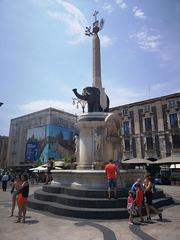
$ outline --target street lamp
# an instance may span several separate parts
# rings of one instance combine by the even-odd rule
[[[86,101],[80,99],[74,98],[72,98],[73,102],[72,102],[74,106],[75,104],[77,109],[79,108],[79,104],[82,108],[82,112],[84,113],[85,111],[85,107],[87,103]]]
[[[4,103],[0,102],[0,106],[4,105],[2,104]]]

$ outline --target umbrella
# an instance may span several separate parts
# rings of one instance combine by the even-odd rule
[[[171,156],[157,160],[156,162],[153,162],[153,164],[170,164],[168,165],[173,164],[178,163],[176,164],[180,163],[180,156],[172,156],[174,155]]]
[[[180,169],[180,164],[171,164],[170,169]]]
[[[137,165],[146,164],[152,164],[152,162],[146,159],[135,158],[133,159],[127,160],[123,160],[122,163],[125,164],[133,164]]]
[[[31,171],[36,171],[36,172],[38,171],[41,172],[39,171],[44,172],[42,171],[46,172],[47,171],[47,167],[45,167],[39,166],[39,167],[28,169]]]

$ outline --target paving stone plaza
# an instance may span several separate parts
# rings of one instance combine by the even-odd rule
[[[32,209],[28,209],[27,216],[27,220],[25,224],[21,223],[14,223],[17,215],[17,208],[16,208],[14,217],[9,217],[11,209],[11,200],[10,187],[6,193],[0,189],[0,233],[1,239],[8,240],[12,240],[16,239],[21,240],[31,240],[29,239],[37,240],[41,239],[66,240],[77,240],[81,239],[94,240],[120,240],[124,239],[129,240],[141,240],[139,239],[148,240],[176,240],[180,239],[180,209],[179,205],[180,201],[180,195],[179,186],[163,186],[163,189],[166,194],[170,194],[175,199],[175,204],[165,207],[163,213],[163,222],[159,221],[157,216],[153,215],[152,218],[152,222],[148,224],[147,223],[139,224],[139,219],[135,219],[135,224],[130,226],[128,225],[127,220],[88,220],[63,217],[39,211],[33,211]],[[39,185],[30,186],[31,195],[36,190],[42,187]]]

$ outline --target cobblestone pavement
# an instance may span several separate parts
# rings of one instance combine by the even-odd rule
[[[180,240],[180,205],[177,204],[164,208],[163,215],[163,222],[158,221],[158,217],[154,215],[152,218],[152,223],[139,224],[138,219],[135,219],[136,224],[129,226],[126,220],[88,220],[67,218],[39,211],[34,211],[28,208],[27,216],[27,220],[25,224],[21,223],[14,223],[17,218],[17,208],[15,212],[15,217],[7,217],[10,215],[11,201],[10,188],[7,192],[3,192],[0,188],[0,239],[7,240],[39,240],[43,239],[60,240],[128,240],[135,240],[139,239],[146,240]],[[180,187],[172,186],[163,186],[164,192],[175,196],[176,200],[180,200]],[[31,193],[38,187],[33,185],[31,188]]]

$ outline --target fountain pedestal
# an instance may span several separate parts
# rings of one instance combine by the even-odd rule
[[[116,114],[100,112],[94,112],[90,113],[86,113],[81,115],[78,119],[76,126],[79,130],[79,139],[77,159],[77,169],[94,169],[94,163],[101,165],[103,168],[103,164],[107,163],[110,159],[117,160],[120,143],[120,138],[118,134],[118,129],[120,129],[120,119]]]

